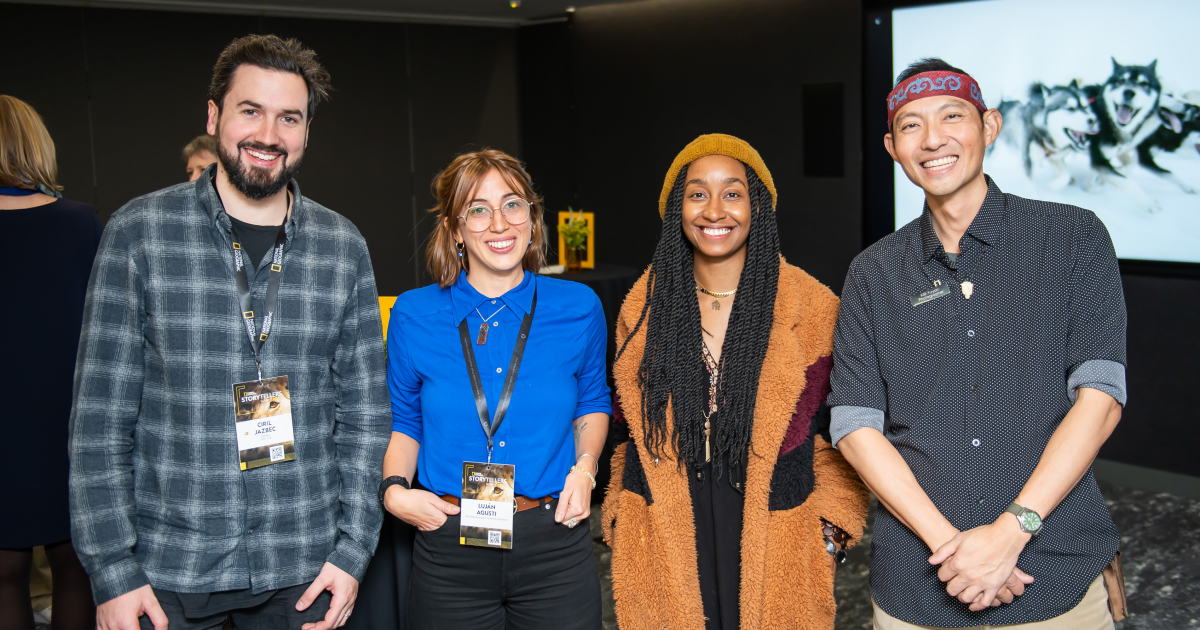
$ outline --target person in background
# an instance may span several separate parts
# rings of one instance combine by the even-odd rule
[[[435,180],[437,225],[425,251],[430,271],[437,283],[401,295],[393,308],[388,335],[388,380],[392,398],[393,432],[384,463],[380,496],[389,512],[417,528],[407,599],[408,619],[414,630],[474,628],[480,630],[598,630],[601,626],[600,588],[588,522],[599,457],[606,437],[611,403],[606,377],[607,330],[600,299],[586,285],[535,275],[543,264],[547,239],[540,202],[521,163],[500,151],[487,150],[459,155]],[[497,501],[480,502],[481,490]]]
[[[189,183],[198,179],[208,166],[218,161],[217,150],[217,142],[215,136],[204,134],[196,137],[185,146],[182,153],[185,162]]]
[[[659,202],[662,231],[650,268],[629,293],[617,321],[618,354],[613,367],[620,421],[627,423],[631,437],[614,452],[611,482],[603,507],[605,540],[612,548],[612,576],[618,623],[624,630],[775,628],[833,630],[836,609],[832,591],[837,560],[861,537],[868,497],[857,475],[830,445],[825,406],[838,298],[810,275],[782,260],[776,221],[776,191],[771,175],[755,148],[735,137],[713,133],[695,139],[680,152],[667,172]]]
[[[1125,606],[1117,558],[1121,541],[1090,466],[1119,421],[1126,398],[1126,312],[1117,260],[1106,226],[1089,210],[1006,195],[983,170],[985,152],[1004,124],[1000,113],[986,106],[976,80],[936,57],[917,61],[901,73],[889,98],[885,148],[927,199],[921,216],[857,255],[846,277],[836,335],[830,404],[834,442],[880,501],[874,527],[870,578],[876,630],[971,627],[1052,630],[1111,630]]]
[[[95,614],[87,576],[72,544],[68,508],[68,471],[67,446],[72,384],[88,279],[101,235],[101,225],[92,206],[62,199],[58,183],[55,146],[39,115],[29,105],[13,97],[0,94],[0,270],[0,293],[9,305],[0,310],[0,355],[6,365],[0,380],[4,442],[0,465],[0,503],[6,515],[0,522],[0,628],[7,630],[33,629],[29,583],[34,546],[44,546],[53,576],[52,628],[59,630],[94,628]]]
[[[330,84],[314,53],[295,40],[253,34],[233,41],[218,58],[209,90],[208,131],[218,138],[218,160],[195,181],[136,198],[115,213],[106,226],[90,283],[79,350],[70,445],[72,536],[91,579],[100,630],[222,628],[326,630],[344,625],[352,611],[361,578],[375,548],[382,515],[376,495],[389,425],[382,332],[375,281],[365,240],[350,221],[302,195],[294,178],[304,155],[311,117]]]

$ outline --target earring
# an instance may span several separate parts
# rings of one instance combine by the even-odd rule
[[[460,258],[462,257],[464,248],[464,244],[461,242],[456,242],[456,246],[459,259]]]

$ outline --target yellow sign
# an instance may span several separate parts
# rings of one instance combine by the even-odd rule
[[[574,216],[576,221],[582,220],[591,230],[589,234],[581,256],[581,267],[590,269],[595,267],[594,248],[595,227],[594,222],[594,212],[575,212]],[[564,239],[559,234],[558,243],[559,264],[565,266],[567,262],[566,248]],[[572,214],[567,211],[559,211],[558,216],[558,225],[564,225]]]
[[[386,338],[390,317],[391,310],[398,296],[378,296],[382,325],[384,341],[386,342]]]

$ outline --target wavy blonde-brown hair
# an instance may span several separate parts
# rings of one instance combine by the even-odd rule
[[[459,257],[453,232],[458,222],[457,214],[465,210],[472,193],[481,180],[492,170],[498,171],[508,185],[530,203],[530,219],[532,230],[532,243],[528,245],[523,261],[523,268],[536,273],[545,263],[547,244],[543,214],[543,200],[534,191],[531,179],[521,162],[501,151],[489,149],[460,154],[433,179],[432,190],[438,204],[427,211],[436,216],[436,224],[426,246],[427,268],[433,279],[443,288],[454,285],[460,268],[470,269],[467,256]]]
[[[57,183],[57,169],[55,145],[40,116],[30,105],[12,96],[0,95],[0,187],[36,188],[41,185],[53,190],[63,190]]]

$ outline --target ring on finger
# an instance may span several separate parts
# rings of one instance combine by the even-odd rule
[[[564,523],[568,528],[572,528],[576,527],[579,523],[578,519],[576,518],[572,518]]]

